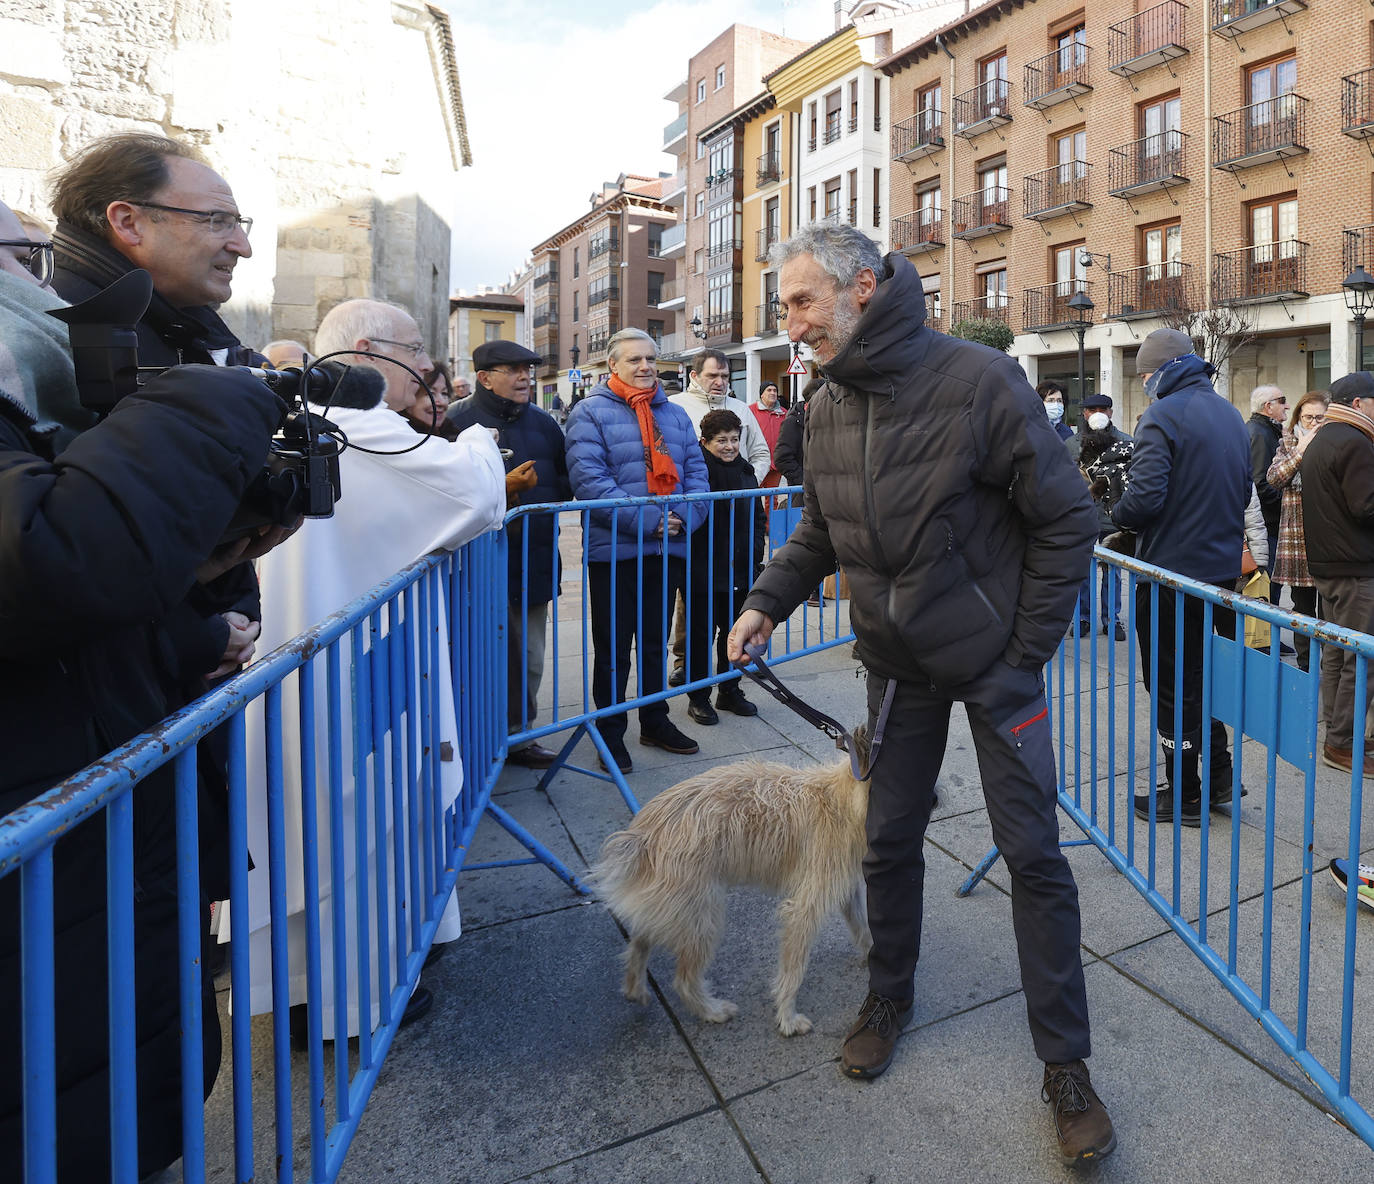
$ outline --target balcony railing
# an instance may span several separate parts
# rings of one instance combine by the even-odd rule
[[[610,301],[619,299],[619,290],[618,283],[612,282],[606,286],[588,291],[588,309]]]
[[[589,262],[607,253],[619,251],[620,247],[620,241],[617,233],[591,240],[588,247],[588,258]]]
[[[595,356],[600,356],[605,354],[608,346],[609,340],[613,333],[606,332],[589,336],[587,343],[588,360]]]
[[[532,321],[532,327],[537,329],[543,326],[557,321],[558,315],[558,303],[553,303],[536,306]]]
[[[1242,33],[1277,20],[1284,20],[1307,8],[1306,0],[1212,0],[1212,23],[1213,31],[1232,40]]]
[[[830,144],[838,140],[841,135],[841,117],[839,111],[827,113],[823,133],[823,140],[824,144]]]
[[[1170,260],[1108,273],[1108,319],[1127,320],[1193,311],[1198,305],[1196,286],[1192,265],[1179,260]]]
[[[756,261],[762,262],[767,260],[769,252],[772,246],[780,241],[780,232],[777,226],[766,226],[756,231]]]
[[[1288,239],[1215,254],[1213,269],[1213,298],[1218,305],[1285,300],[1291,298],[1302,298],[1308,296],[1307,263],[1309,244],[1295,239]]]
[[[533,286],[536,288],[544,287],[551,283],[557,283],[559,277],[557,269],[550,269],[552,270],[536,275],[533,281]]]
[[[846,211],[846,219],[849,225],[853,226],[857,226],[858,222],[858,200],[855,198],[851,198],[848,203]]]
[[[686,222],[681,222],[664,229],[661,233],[659,251],[660,257],[666,258],[675,256],[679,250],[685,246],[686,232]]]
[[[1071,280],[1023,290],[1023,329],[1027,332],[1045,332],[1075,327],[1079,324],[1092,324],[1092,316],[1080,321],[1077,310],[1068,303],[1078,291],[1083,291],[1091,298],[1092,283],[1081,280]]]
[[[925,253],[944,246],[945,239],[942,209],[937,206],[926,206],[893,220],[890,229],[891,249],[911,255]]]
[[[986,131],[1011,121],[1010,104],[1010,83],[1005,79],[990,79],[954,98],[954,132],[964,138],[972,138]]]
[[[716,244],[705,249],[705,270],[710,271],[726,267],[733,267],[735,262],[735,254],[743,248],[742,240],[735,239]]]
[[[679,276],[661,283],[657,304],[660,308],[666,305],[671,304],[685,297],[685,280]]]
[[[900,162],[912,162],[933,154],[944,147],[944,115],[938,108],[926,108],[907,119],[893,124],[891,134],[891,147],[893,159]]]
[[[676,332],[663,335],[658,344],[658,352],[660,360],[678,355],[691,348],[687,340],[687,334]]]
[[[722,169],[707,176],[707,199],[708,203],[734,196],[743,177],[744,171],[741,167]]]
[[[1342,78],[1342,129],[1344,133],[1358,139],[1367,139],[1374,135],[1374,69],[1368,69]]]
[[[741,337],[740,328],[740,317],[738,313],[728,312],[729,313],[712,314],[705,319],[704,331],[708,342],[721,340],[736,341]]]
[[[1083,95],[1093,89],[1088,77],[1090,46],[1081,42],[1073,41],[1027,64],[1024,68],[1024,105],[1039,110],[1044,110]]]
[[[855,114],[850,116],[848,123],[848,131],[852,134],[858,130],[859,120],[857,114]]]
[[[1129,142],[1109,152],[1109,194],[1121,197],[1147,193],[1188,183],[1185,160],[1189,137],[1180,131],[1169,130]]]
[[[970,239],[1011,229],[1010,218],[1010,190],[1002,186],[992,186],[955,199],[953,210],[953,234],[955,238]]]
[[[759,186],[772,182],[780,181],[781,177],[780,151],[765,152],[758,158],[756,181]]]
[[[1308,101],[1294,92],[1250,105],[1224,115],[1214,117],[1213,140],[1214,166],[1228,172],[1306,153],[1306,113]]]
[[[1109,71],[1123,77],[1129,77],[1189,53],[1186,34],[1187,6],[1177,0],[1165,1],[1109,28]]]
[[[953,303],[951,325],[955,327],[962,321],[974,319],[994,320],[1009,325],[1010,317],[1011,297],[1006,292]]]
[[[926,326],[939,331],[943,330],[942,314],[943,308],[940,298],[939,292],[925,295]]]
[[[780,332],[780,318],[778,305],[774,302],[756,306],[756,315],[755,319],[756,335],[760,336]]]
[[[1025,215],[1029,220],[1045,221],[1067,213],[1091,208],[1088,184],[1091,165],[1086,162],[1076,160],[1059,164],[1025,177]]]
[[[687,113],[685,111],[664,127],[663,152],[674,155],[685,146],[687,132],[688,118]]]
[[[548,372],[556,372],[560,367],[560,354],[555,344],[554,348],[551,351],[541,354],[539,366],[541,373]]]
[[[1342,256],[1342,275],[1349,275],[1358,266],[1364,267],[1368,272],[1374,270],[1374,224],[1343,229]]]

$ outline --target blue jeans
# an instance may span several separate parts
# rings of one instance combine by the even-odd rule
[[[1099,563],[1100,623],[1119,623],[1122,608],[1120,570],[1105,563]],[[1079,621],[1084,630],[1091,627],[1091,584],[1092,576],[1091,567],[1080,589],[1078,605]],[[1103,532],[1098,536],[1100,541],[1112,532]],[[1109,591],[1112,598],[1109,604]]]

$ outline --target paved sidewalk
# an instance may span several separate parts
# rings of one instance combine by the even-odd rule
[[[650,964],[656,1000],[636,1007],[618,994],[623,935],[601,905],[578,897],[541,866],[472,871],[458,880],[465,934],[424,976],[436,1002],[428,1019],[398,1035],[340,1177],[356,1184],[375,1181],[742,1182],[880,1184],[906,1180],[1028,1182],[1075,1178],[1058,1160],[1021,999],[1005,871],[1002,865],[966,900],[953,893],[991,841],[967,724],[956,708],[927,848],[926,918],[914,1013],[890,1072],[870,1084],[844,1079],[837,1070],[838,1044],[866,991],[866,974],[838,916],[824,926],[798,1003],[816,1030],[790,1040],[776,1033],[768,995],[777,950],[773,903],[759,892],[736,892],[712,980],[741,1010],[727,1025],[706,1025],[684,1011],[671,988],[671,958],[659,952]],[[1071,851],[1082,900],[1085,966],[1095,1041],[1094,1079],[1116,1122],[1120,1148],[1090,1174],[1103,1181],[1366,1181],[1374,1169],[1374,1153],[1326,1113],[1312,1087],[1094,848]],[[632,787],[642,800],[705,766],[749,755],[795,764],[841,759],[824,736],[758,692],[761,716],[700,729],[674,699],[673,718],[702,743],[700,755],[686,759],[639,746],[631,721]],[[579,872],[629,815],[612,785],[565,772],[544,795],[531,771],[511,768],[502,777],[496,800]],[[847,646],[788,663],[780,672],[799,694],[838,719],[858,719],[864,699]],[[1314,927],[1342,925],[1344,901],[1322,873],[1313,885]],[[524,852],[494,824],[483,822],[470,861],[519,857]],[[1357,1015],[1356,1092],[1374,1048]],[[1339,999],[1314,987],[1314,1025]],[[1296,888],[1276,891],[1276,909],[1293,908]],[[1259,904],[1250,897],[1242,921],[1259,928]],[[595,766],[591,745],[582,742],[579,763]],[[1264,839],[1246,817],[1246,846]],[[1314,978],[1338,976],[1338,967],[1314,966]]]

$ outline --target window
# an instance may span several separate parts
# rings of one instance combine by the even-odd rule
[[[1004,157],[985,164],[978,169],[978,180],[984,205],[997,202],[1005,202],[1007,195],[1008,170]]]
[[[1009,307],[1010,299],[1008,294],[1007,271],[1005,259],[994,262],[981,271],[978,277],[978,287],[981,302],[985,311],[1003,310]]]
[[[858,170],[849,170],[848,175],[848,189],[849,197],[847,213],[847,219],[850,225],[857,225],[858,219],[859,191]]]
[[[764,132],[765,152],[771,160],[780,167],[781,133],[781,123],[776,121],[766,127]]]
[[[1003,105],[1007,97],[1008,59],[1005,50],[979,62],[979,79],[982,91],[981,95],[982,115],[1001,114]]]
[[[702,159],[706,153],[706,145],[698,138],[696,145],[696,159]]]
[[[1058,166],[1056,173],[1056,181],[1062,185],[1085,178],[1087,173],[1086,156],[1086,129],[1077,129],[1054,137],[1052,144],[1053,163]]]
[[[881,181],[881,168],[873,168],[873,225],[875,229],[881,226],[881,195],[883,188]]]
[[[836,89],[825,96],[825,118],[824,141],[827,145],[838,139],[841,133],[841,91]]]
[[[1056,297],[1067,298],[1077,291],[1086,278],[1086,266],[1079,260],[1079,248],[1084,244],[1081,240],[1051,248],[1051,268]]]
[[[1297,133],[1297,105],[1291,96],[1297,81],[1297,57],[1290,56],[1248,69],[1246,77],[1246,87],[1249,107],[1246,120],[1247,152],[1261,151],[1277,144],[1295,142]]]
[[[1143,141],[1142,151],[1145,156],[1158,156],[1165,152],[1177,150],[1181,125],[1181,99],[1176,95],[1142,104],[1138,110],[1138,132]]]
[[[733,149],[734,145],[734,135],[727,135],[713,142],[709,150],[708,172],[710,176],[718,176],[722,174],[727,174],[732,170],[734,163]]]
[[[489,342],[500,340],[503,326],[501,322],[497,321],[483,321],[484,335],[484,341]]]
[[[725,270],[714,275],[708,280],[707,305],[707,321],[710,331],[721,332],[726,331],[721,325],[721,321],[729,319],[733,313],[733,296],[734,278],[731,271]]]
[[[733,260],[734,232],[735,212],[732,203],[724,203],[713,208],[709,216],[708,227],[708,270],[722,265],[729,266]]]
[[[940,322],[942,318],[941,276],[937,274],[932,276],[921,276],[921,283],[925,295],[928,321]]]
[[[664,273],[654,272],[647,272],[647,305],[656,306],[661,302],[661,295],[664,279]]]
[[[704,216],[705,204],[705,192],[698,192],[695,196],[695,212],[694,216],[698,218]]]
[[[936,83],[920,89],[916,92],[914,107],[918,118],[916,143],[925,144],[941,133],[942,84]]]
[[[1181,242],[1181,222],[1172,222],[1142,229],[1140,236],[1140,258],[1145,270],[1143,274],[1146,282],[1157,282],[1165,278],[1173,278],[1181,274],[1182,247]]]
[[[824,191],[824,217],[829,218],[839,218],[841,205],[841,179],[837,176],[825,182]]]
[[[646,228],[646,246],[647,254],[651,257],[658,257],[661,253],[661,241],[663,228],[662,224],[654,223],[647,223]]]
[[[818,138],[818,106],[816,101],[812,101],[809,105],[809,128],[808,151],[814,152],[817,148]]]
[[[716,68],[715,77],[715,90],[719,90],[725,87],[726,71],[725,65],[721,64]]]
[[[857,78],[849,82],[849,122],[848,131],[852,133],[857,131],[859,123],[859,86]]]
[[[580,247],[574,247],[573,272],[573,277],[576,278],[580,276]]]
[[[572,319],[574,323],[580,321],[579,298],[579,292],[575,289],[572,294]]]
[[[706,81],[703,79],[697,82],[696,101],[698,104],[704,101],[706,97]]]
[[[808,188],[809,212],[809,222],[814,223],[817,219],[817,191],[815,186]]]
[[[665,322],[661,320],[648,320],[646,330],[655,343],[656,347],[661,348],[664,334]]]
[[[873,125],[875,131],[882,131],[881,112],[881,79],[875,77],[873,91]]]
[[[917,236],[916,241],[921,242],[937,241],[942,201],[942,189],[939,181],[925,183],[917,188],[914,196]]]
[[[777,196],[766,200],[764,215],[764,224],[766,235],[766,241],[770,244],[780,241],[780,200]]]
[[[1086,64],[1087,51],[1086,44],[1086,28],[1082,22],[1075,26],[1058,33],[1054,38],[1055,58],[1055,65],[1058,73],[1069,73]]]
[[[1298,204],[1295,196],[1267,198],[1249,205],[1249,240],[1256,262],[1272,260],[1276,253],[1281,257],[1291,257],[1297,254],[1297,230]]]

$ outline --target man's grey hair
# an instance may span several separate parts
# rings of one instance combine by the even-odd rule
[[[1250,398],[1251,412],[1256,413],[1262,410],[1265,404],[1271,401],[1286,398],[1281,388],[1275,385],[1260,385],[1253,389]]]
[[[618,360],[621,345],[631,340],[641,340],[648,341],[657,350],[657,344],[652,336],[643,330],[635,328],[626,328],[617,332],[609,339],[607,354],[608,360],[612,362]]]
[[[364,339],[371,341],[381,338],[391,338],[397,331],[395,325],[397,312],[410,318],[410,311],[398,304],[370,299],[351,299],[338,304],[325,315],[316,333],[315,350],[318,356],[354,349],[357,341]],[[365,363],[367,359],[359,358],[351,360]],[[347,357],[338,360],[351,363]]]
[[[841,289],[850,287],[861,270],[870,269],[876,278],[881,279],[884,271],[883,256],[879,245],[858,229],[847,224],[813,223],[802,228],[786,240],[775,245],[769,252],[769,264],[776,269],[802,255],[810,255],[836,282]]]

